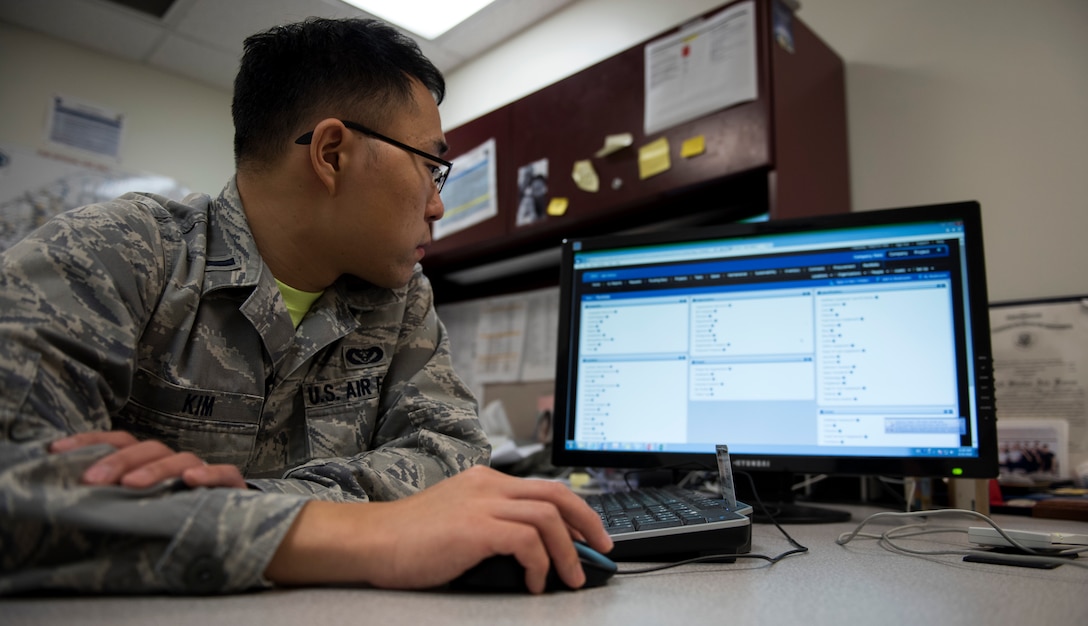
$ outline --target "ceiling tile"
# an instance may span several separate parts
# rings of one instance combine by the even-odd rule
[[[0,19],[32,30],[129,60],[143,61],[166,34],[166,29],[156,23],[153,18],[116,5],[88,0],[36,0],[32,2],[24,0],[0,0]]]
[[[573,0],[498,0],[474,15],[467,21],[455,27],[434,41],[440,46],[467,58],[472,58],[502,42],[572,2]]]
[[[298,21],[311,16],[326,17],[339,17],[360,16],[361,12],[342,3],[323,0],[195,0],[187,13],[180,18],[175,31],[196,41],[241,55],[242,43],[246,37],[274,26]]]
[[[158,69],[174,73],[229,91],[233,89],[233,81],[238,67],[239,59],[237,55],[204,45],[181,36],[168,35],[148,60],[149,64]]]

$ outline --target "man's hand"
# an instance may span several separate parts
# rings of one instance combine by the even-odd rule
[[[181,478],[189,487],[223,487],[246,488],[245,481],[237,467],[225,464],[209,465],[192,453],[174,451],[162,443],[154,440],[138,441],[132,434],[122,431],[99,431],[79,433],[53,442],[50,446],[50,453],[60,453],[96,444],[110,444],[118,450],[93,463],[83,474],[82,481],[89,485],[120,485],[133,488],[148,488],[166,479]]]
[[[601,552],[611,551],[612,543],[597,515],[583,500],[560,483],[515,478],[484,467],[475,467],[408,498],[393,502],[355,503],[307,502],[264,573],[268,579],[283,584],[366,583],[385,588],[427,588],[447,583],[489,555],[513,555],[526,570],[526,584],[533,593],[543,592],[549,567],[553,562],[561,578],[573,588],[581,587],[586,580],[571,538],[582,540]]]

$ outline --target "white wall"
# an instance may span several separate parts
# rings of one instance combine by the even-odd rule
[[[969,199],[978,199],[983,206],[990,298],[997,301],[1088,293],[1088,166],[1088,28],[1088,2],[1080,0],[801,0],[800,18],[845,59],[847,70],[848,108],[854,210],[860,210]],[[447,127],[456,126],[589,66],[685,20],[724,4],[724,0],[581,0],[449,76],[449,98],[441,109]]]
[[[171,176],[193,190],[217,195],[233,172],[233,126],[230,114],[230,93],[60,41],[0,21],[0,139],[34,152],[45,147],[45,128],[52,97],[59,95],[94,104],[125,115],[119,163],[111,164],[117,169],[134,173],[150,173]]]

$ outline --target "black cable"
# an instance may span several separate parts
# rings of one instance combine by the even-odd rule
[[[791,555],[808,552],[807,546],[800,549],[789,550],[773,557],[760,554],[729,554],[705,555],[684,560],[636,569],[625,569],[617,571],[615,575],[644,574],[690,564],[706,562],[727,562],[737,559],[754,559],[767,561],[773,564]]]
[[[763,513],[796,550],[785,553],[785,557],[793,553],[798,553],[807,552],[808,548],[799,543],[791,536],[786,531],[778,522],[776,518],[771,514],[759,496],[754,480],[748,472],[742,471],[735,471],[735,474],[742,476],[746,478],[751,488],[753,497]],[[780,558],[784,555],[780,555]]]

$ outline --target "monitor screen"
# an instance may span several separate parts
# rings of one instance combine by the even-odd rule
[[[735,469],[861,475],[993,477],[997,475],[996,424],[992,397],[989,326],[980,211],[976,202],[959,203],[710,227],[692,231],[632,234],[566,240],[562,246],[559,337],[552,461],[559,466],[622,468],[715,467],[715,445],[727,444]]]

